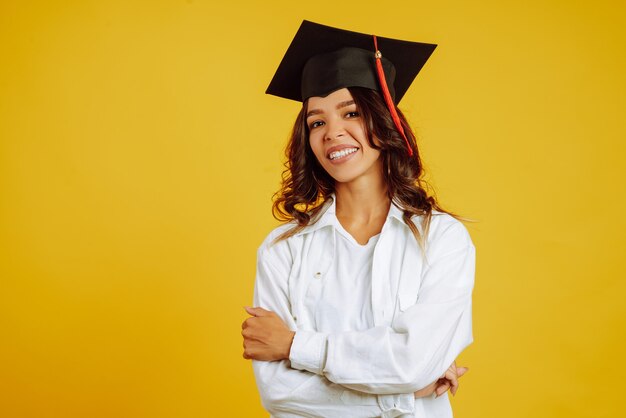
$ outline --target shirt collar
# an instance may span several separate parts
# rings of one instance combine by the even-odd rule
[[[390,217],[396,218],[402,224],[406,226],[406,225],[403,218],[404,211],[397,206],[396,205],[392,199],[388,215],[388,219]]]
[[[313,232],[325,227],[331,226],[335,226],[338,221],[336,215],[336,201],[335,194],[331,194],[327,200],[322,204],[322,208],[317,215],[316,222],[312,219],[310,224],[305,227],[294,235],[297,236]],[[394,218],[408,228],[403,219],[403,210],[401,209],[392,201],[387,217],[388,218]]]
[[[336,221],[335,208],[336,208],[335,199],[335,195],[331,194],[327,200],[323,203],[319,213],[317,214],[316,218],[311,219],[310,223],[305,227],[294,235],[297,236],[302,235],[313,232],[325,227],[334,225]]]

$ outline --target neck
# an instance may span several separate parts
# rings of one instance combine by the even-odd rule
[[[336,203],[336,216],[340,219],[347,219],[353,222],[366,224],[377,218],[384,217],[388,214],[389,208],[391,202],[387,194],[387,187],[381,175],[375,182],[371,178],[366,180],[346,183],[336,183],[335,187]]]

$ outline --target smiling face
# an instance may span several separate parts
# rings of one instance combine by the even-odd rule
[[[370,146],[364,128],[363,123],[350,92],[346,87],[332,93],[325,97],[312,97],[308,99],[308,104],[306,121],[309,131],[309,142],[315,156],[322,167],[336,182],[347,183],[375,176],[378,180],[382,175],[382,163],[380,158],[380,151]]]

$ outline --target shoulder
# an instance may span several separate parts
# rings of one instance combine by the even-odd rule
[[[284,265],[291,265],[292,261],[292,256],[290,248],[290,242],[294,237],[289,238],[277,241],[278,237],[295,226],[295,222],[287,222],[289,223],[282,224],[270,231],[259,246],[257,252],[257,258],[259,262],[266,262],[275,266]]]
[[[281,235],[296,226],[294,221],[289,222],[285,223],[279,225],[270,231],[266,236],[262,242],[259,248],[262,249],[268,249],[276,245],[275,240]],[[282,240],[278,242],[278,243],[287,241],[286,240]]]
[[[463,223],[447,213],[433,211],[429,227],[426,243],[427,251],[432,254],[440,254],[473,247],[473,243],[467,229]]]

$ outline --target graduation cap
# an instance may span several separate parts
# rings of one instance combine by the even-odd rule
[[[406,140],[410,156],[412,150],[405,135],[395,108],[436,47],[432,44],[398,40],[344,30],[304,20],[284,56],[265,93],[297,101],[303,101],[314,96],[324,97],[339,89],[347,87],[363,87],[372,89],[381,93],[391,114],[397,129]]]

